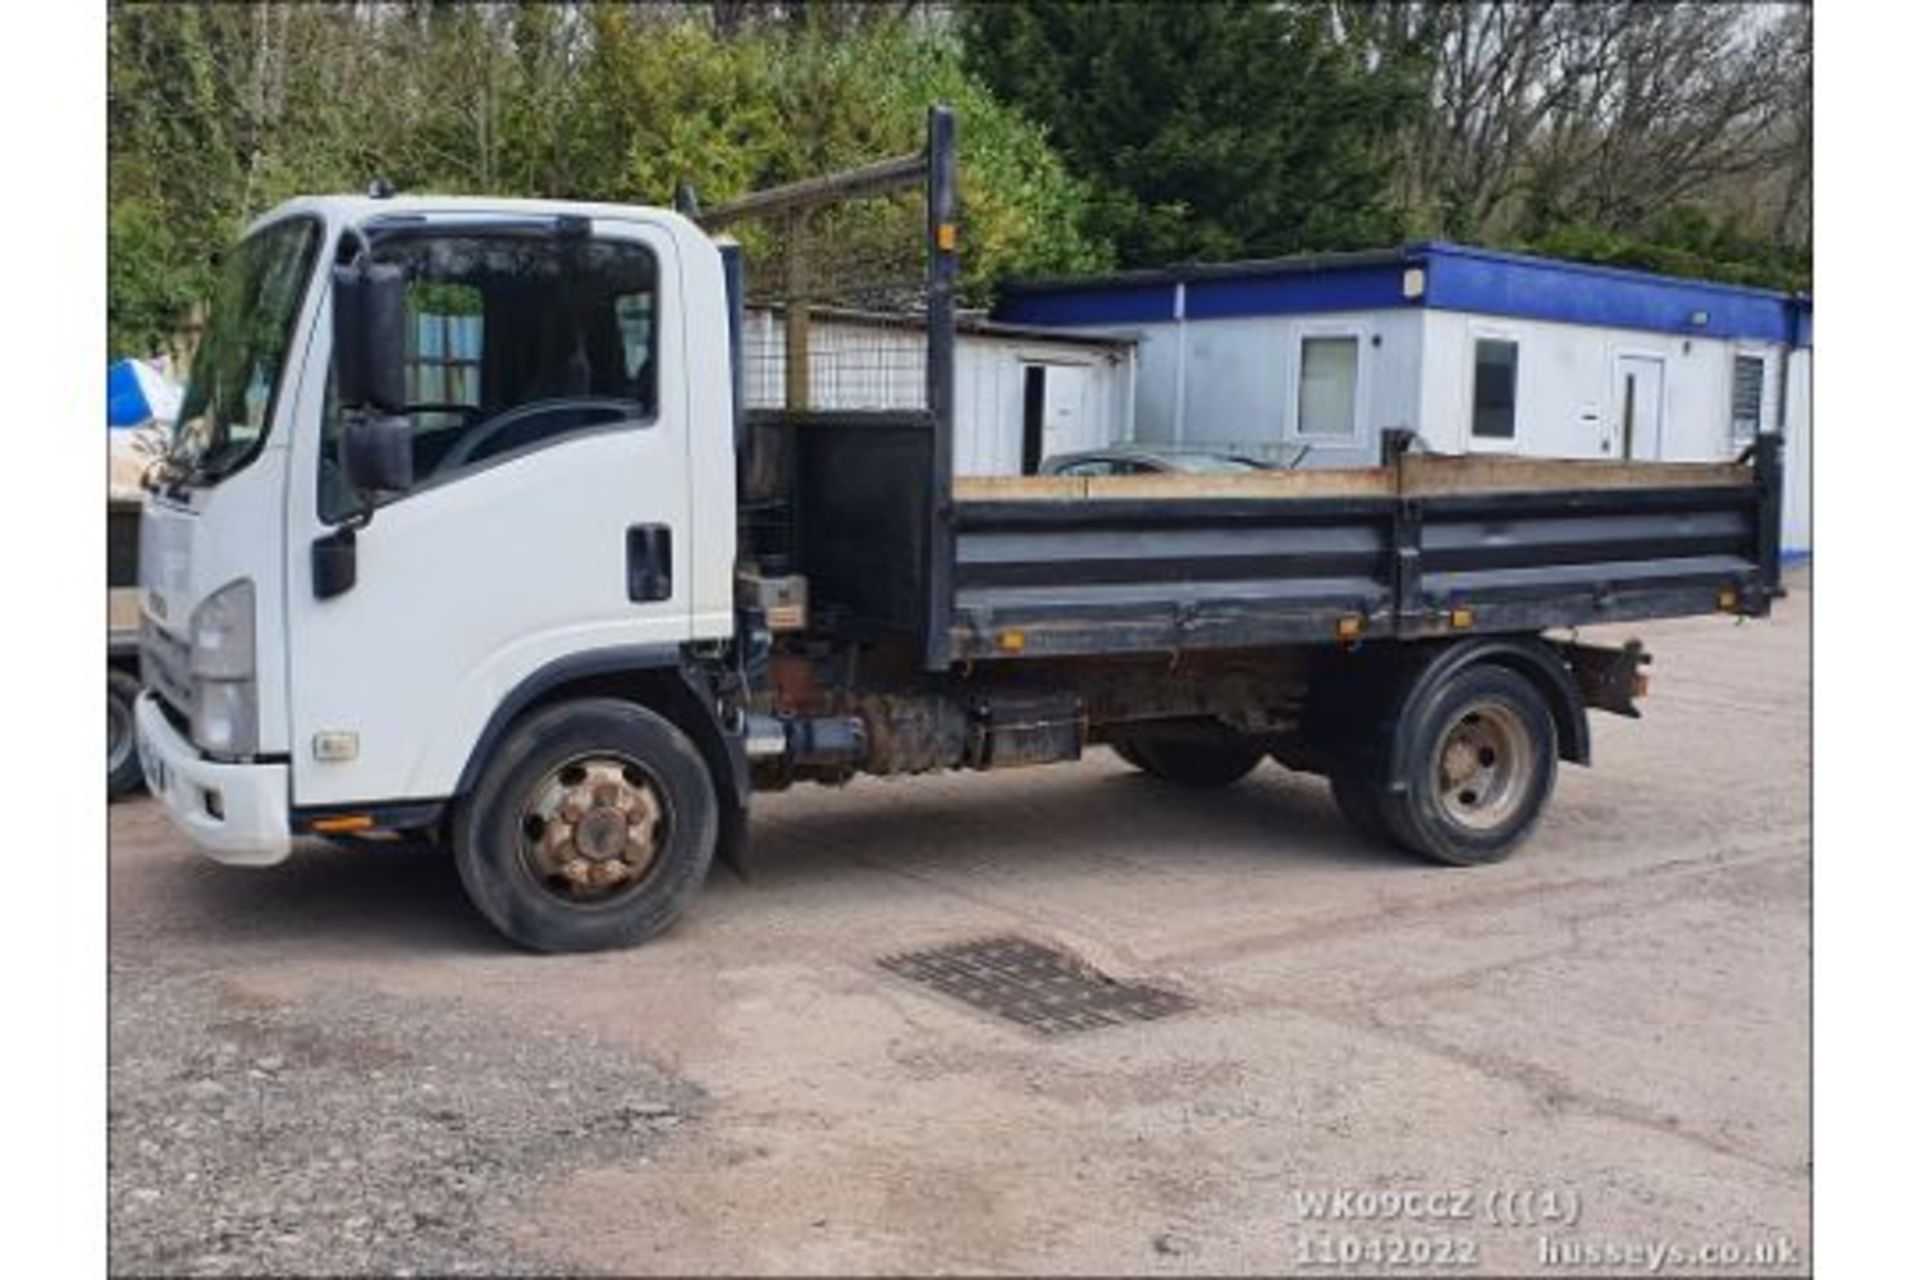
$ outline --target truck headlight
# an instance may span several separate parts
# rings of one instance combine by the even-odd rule
[[[190,620],[190,673],[198,679],[215,680],[251,679],[254,673],[254,587],[249,579],[238,579],[209,596],[194,612]]]
[[[235,757],[251,755],[256,750],[258,741],[255,687],[252,681],[211,682],[195,680],[191,735],[198,746],[211,753]]]
[[[258,747],[258,726],[255,669],[254,587],[250,580],[241,579],[227,585],[202,602],[190,619],[189,671],[192,678],[192,737],[204,750],[228,756],[250,756]]]

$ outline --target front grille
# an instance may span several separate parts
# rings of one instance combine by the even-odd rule
[[[192,689],[189,673],[189,647],[187,643],[168,634],[149,619],[142,619],[140,640],[142,684],[156,692],[176,723],[190,720],[192,712]]]

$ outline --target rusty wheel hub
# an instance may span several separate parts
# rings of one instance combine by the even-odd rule
[[[657,858],[663,815],[659,794],[649,776],[635,763],[615,757],[594,756],[570,762],[548,773],[532,791],[521,821],[521,850],[526,867],[552,893],[572,903],[607,901],[637,886]]]
[[[1503,703],[1488,701],[1469,705],[1458,715],[1444,736],[1434,762],[1435,788],[1442,810],[1456,823],[1479,831],[1497,827],[1509,820],[1524,802],[1535,768],[1531,735],[1518,715]]]

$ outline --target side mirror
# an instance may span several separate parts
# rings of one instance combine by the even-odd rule
[[[340,438],[340,466],[348,484],[362,493],[371,495],[403,493],[413,485],[413,459],[410,423],[406,419],[365,414],[353,414],[345,417]]]
[[[402,268],[391,264],[362,263],[333,269],[332,326],[336,393],[342,409],[367,409],[394,414],[405,406],[406,281]]]
[[[312,585],[316,599],[330,599],[352,589],[357,579],[357,532],[370,524],[378,501],[382,494],[400,494],[413,486],[413,465],[409,422],[403,418],[386,416],[363,410],[343,411],[337,461],[348,485],[362,498],[362,509],[312,542]]]

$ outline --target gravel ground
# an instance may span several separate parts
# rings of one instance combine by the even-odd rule
[[[555,1035],[501,1036],[496,1026],[451,1002],[396,1002],[350,987],[316,994],[294,1008],[218,975],[119,967],[112,973],[114,1009],[109,1124],[112,1271],[123,1274],[555,1273],[564,1263],[519,1248],[493,1225],[537,1208],[544,1179],[592,1163],[644,1161],[661,1136],[698,1112],[698,1093],[614,1048]]]
[[[192,852],[149,800],[116,805],[111,815],[111,1264],[116,1273],[692,1273],[1341,1274],[1300,1251],[1444,1234],[1473,1246],[1479,1266],[1429,1269],[1444,1274],[1536,1274],[1544,1248],[1795,1241],[1786,1265],[1668,1268],[1676,1274],[1804,1274],[1809,1230],[1809,600],[1805,572],[1769,622],[1699,618],[1638,628],[1655,656],[1644,720],[1594,716],[1596,768],[1567,770],[1532,844],[1504,865],[1439,868],[1364,844],[1339,821],[1323,782],[1266,765],[1227,793],[1187,793],[1146,780],[1102,750],[1075,766],[797,790],[756,803],[751,880],[716,874],[677,928],[644,948],[594,956],[530,957],[503,946],[465,903],[451,865],[429,854],[313,846],[266,872],[217,867]],[[1073,953],[1116,978],[1180,991],[1194,1007],[1155,1021],[1045,1039],[885,971],[883,956],[1010,933]],[[1463,1193],[1478,1205],[1514,1187],[1577,1195],[1579,1224],[1329,1222],[1303,1216],[1300,1195],[1358,1189]]]

